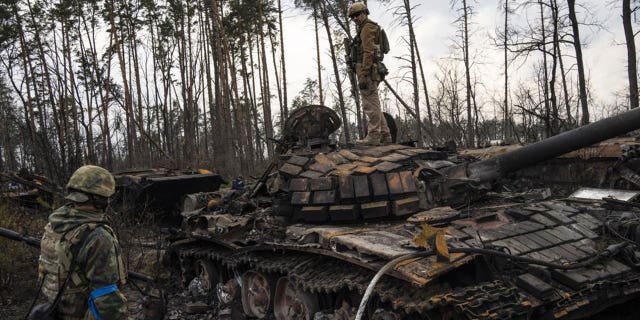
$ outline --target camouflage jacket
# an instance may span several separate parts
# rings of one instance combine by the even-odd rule
[[[376,43],[378,31],[378,24],[366,18],[358,28],[358,33],[354,41],[355,49],[357,53],[356,56],[356,72],[359,78],[370,76],[374,76],[374,46]]]
[[[56,310],[55,315],[62,319],[94,319],[88,308],[89,295],[93,290],[114,284],[121,286],[126,282],[126,271],[122,260],[121,249],[112,229],[105,224],[103,212],[91,206],[82,206],[70,204],[56,210],[51,214],[42,239],[41,252],[39,263],[39,275],[43,279],[42,292],[51,304],[71,269],[71,275]],[[117,291],[95,299],[95,308],[103,319],[126,319],[126,300],[123,294],[118,290]],[[72,251],[78,253],[74,260],[72,256]]]

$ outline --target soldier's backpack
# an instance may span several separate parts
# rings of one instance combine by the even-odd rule
[[[375,43],[374,48],[374,56],[376,62],[380,62],[384,60],[384,55],[389,53],[390,49],[390,45],[385,30],[378,24],[372,21],[368,20],[365,22],[374,24],[377,28],[377,34]]]
[[[54,299],[53,303],[46,302],[33,306],[39,297],[40,293],[36,297],[27,317],[26,320],[55,320],[54,316],[55,310],[66,288],[68,283],[72,276],[72,270],[76,263],[76,258],[87,239],[90,233],[94,231],[98,227],[105,227],[104,223],[84,223],[66,232],[60,237],[66,238],[67,234],[77,232],[76,238],[78,239],[78,242],[70,246],[71,255],[69,263],[70,269],[67,273],[67,275],[59,288]],[[41,288],[45,280],[44,275],[40,286]]]
[[[378,25],[378,34],[377,36],[378,40],[377,57],[377,72],[381,80],[385,80],[383,79],[390,73],[383,62],[384,54],[389,53],[390,49],[389,42],[386,33],[383,28]]]
[[[390,46],[389,43],[388,38],[385,31],[382,27],[378,26],[378,36],[381,52],[384,54],[388,54],[390,50]]]

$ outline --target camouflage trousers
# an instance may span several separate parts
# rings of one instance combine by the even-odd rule
[[[360,93],[362,102],[362,107],[364,112],[368,118],[368,126],[367,135],[372,135],[372,137],[379,138],[384,135],[390,135],[388,126],[382,112],[378,90],[379,81],[373,81],[368,89],[360,89]]]

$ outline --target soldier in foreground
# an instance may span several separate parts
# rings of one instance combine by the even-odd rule
[[[125,298],[117,286],[125,284],[126,272],[121,255],[121,249],[112,229],[107,225],[104,217],[109,198],[115,191],[115,182],[113,177],[106,169],[96,166],[88,165],[80,168],[72,175],[66,187],[68,191],[67,203],[53,212],[49,217],[41,243],[41,253],[39,263],[39,272],[42,293],[48,302],[37,306],[31,311],[29,319],[125,319],[127,310]]]
[[[352,43],[351,51],[354,55],[355,60],[358,83],[362,100],[363,109],[368,118],[368,122],[367,136],[363,139],[355,142],[368,145],[377,145],[391,142],[391,135],[386,121],[381,110],[380,101],[378,93],[378,85],[382,78],[379,68],[382,56],[381,47],[381,29],[378,24],[368,19],[369,10],[363,2],[355,2],[350,7],[348,11],[348,15],[355,23],[357,27],[357,34]]]

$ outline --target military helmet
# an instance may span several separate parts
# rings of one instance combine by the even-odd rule
[[[108,198],[115,193],[115,181],[111,173],[102,167],[91,165],[85,165],[76,170],[70,178],[66,188],[80,191],[91,194],[97,195]]]
[[[348,17],[352,17],[355,15],[361,13],[359,12],[364,12],[369,15],[369,11],[366,5],[362,2],[355,2],[349,7],[348,12]]]

